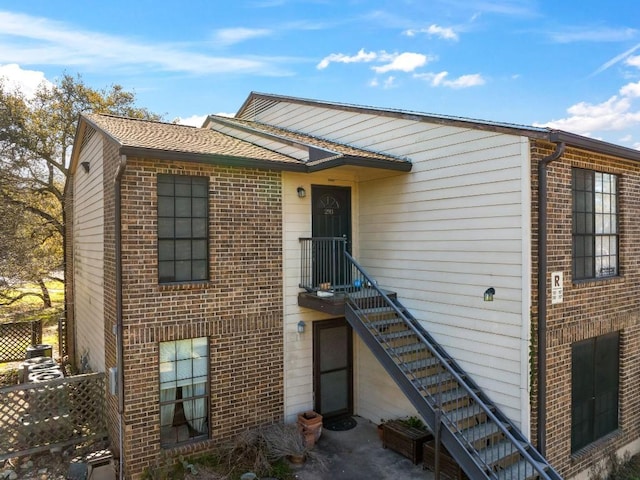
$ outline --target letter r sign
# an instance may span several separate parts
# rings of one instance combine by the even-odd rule
[[[551,272],[551,290],[552,304],[563,303],[563,272]]]

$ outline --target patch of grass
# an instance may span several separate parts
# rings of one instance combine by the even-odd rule
[[[51,308],[45,308],[42,301],[39,297],[31,296],[27,296],[12,304],[3,306],[0,315],[0,322],[11,322],[41,320],[45,326],[57,323],[64,310],[64,283],[57,281],[46,281],[52,304]],[[9,294],[12,295],[18,295],[22,293],[31,292],[38,294],[42,292],[37,284],[25,283],[13,289]]]
[[[42,343],[52,345],[54,350],[54,358],[58,353],[58,321],[64,313],[64,283],[57,281],[49,281],[47,285],[52,301],[52,308],[44,308],[41,300],[36,297],[25,297],[11,305],[4,305],[0,310],[0,323],[21,322],[26,322],[40,320],[42,324]],[[0,386],[16,384],[17,376],[17,367],[20,362],[0,363]],[[13,293],[17,294],[29,291],[40,293],[40,289],[37,284],[23,284],[18,288],[14,289]]]

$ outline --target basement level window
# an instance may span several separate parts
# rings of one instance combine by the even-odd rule
[[[157,178],[158,222],[158,270],[160,283],[204,281],[208,279],[208,177],[159,174]]]
[[[618,195],[617,176],[589,170],[574,168],[572,174],[573,211],[572,226],[573,252],[573,280],[599,279],[618,275],[618,204]]]
[[[164,342],[160,343],[159,373],[160,383],[160,408],[161,446],[169,447],[191,441],[207,439],[209,430],[208,423],[208,407],[209,403],[208,382],[208,341],[206,337]]]

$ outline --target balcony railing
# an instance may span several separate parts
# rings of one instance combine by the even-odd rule
[[[301,252],[301,267],[299,287],[304,289],[308,292],[320,292],[325,291],[342,292],[350,286],[352,276],[345,255],[347,244],[346,239],[341,237],[315,237],[311,238],[300,238]]]

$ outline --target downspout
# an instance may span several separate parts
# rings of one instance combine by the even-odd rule
[[[114,214],[115,222],[115,275],[116,327],[116,360],[118,392],[119,443],[119,479],[124,480],[124,393],[123,330],[122,307],[122,257],[121,250],[122,246],[121,235],[121,180],[124,173],[127,162],[127,155],[121,155],[119,165],[116,173],[114,185],[115,195],[115,210]]]
[[[565,151],[565,142],[557,142],[555,152],[541,159],[538,165],[538,324],[537,333],[538,355],[538,414],[537,437],[537,448],[541,455],[545,457],[546,443],[546,372],[547,368],[546,355],[547,346],[546,337],[547,293],[546,286],[547,268],[547,166],[552,162],[558,159]]]

